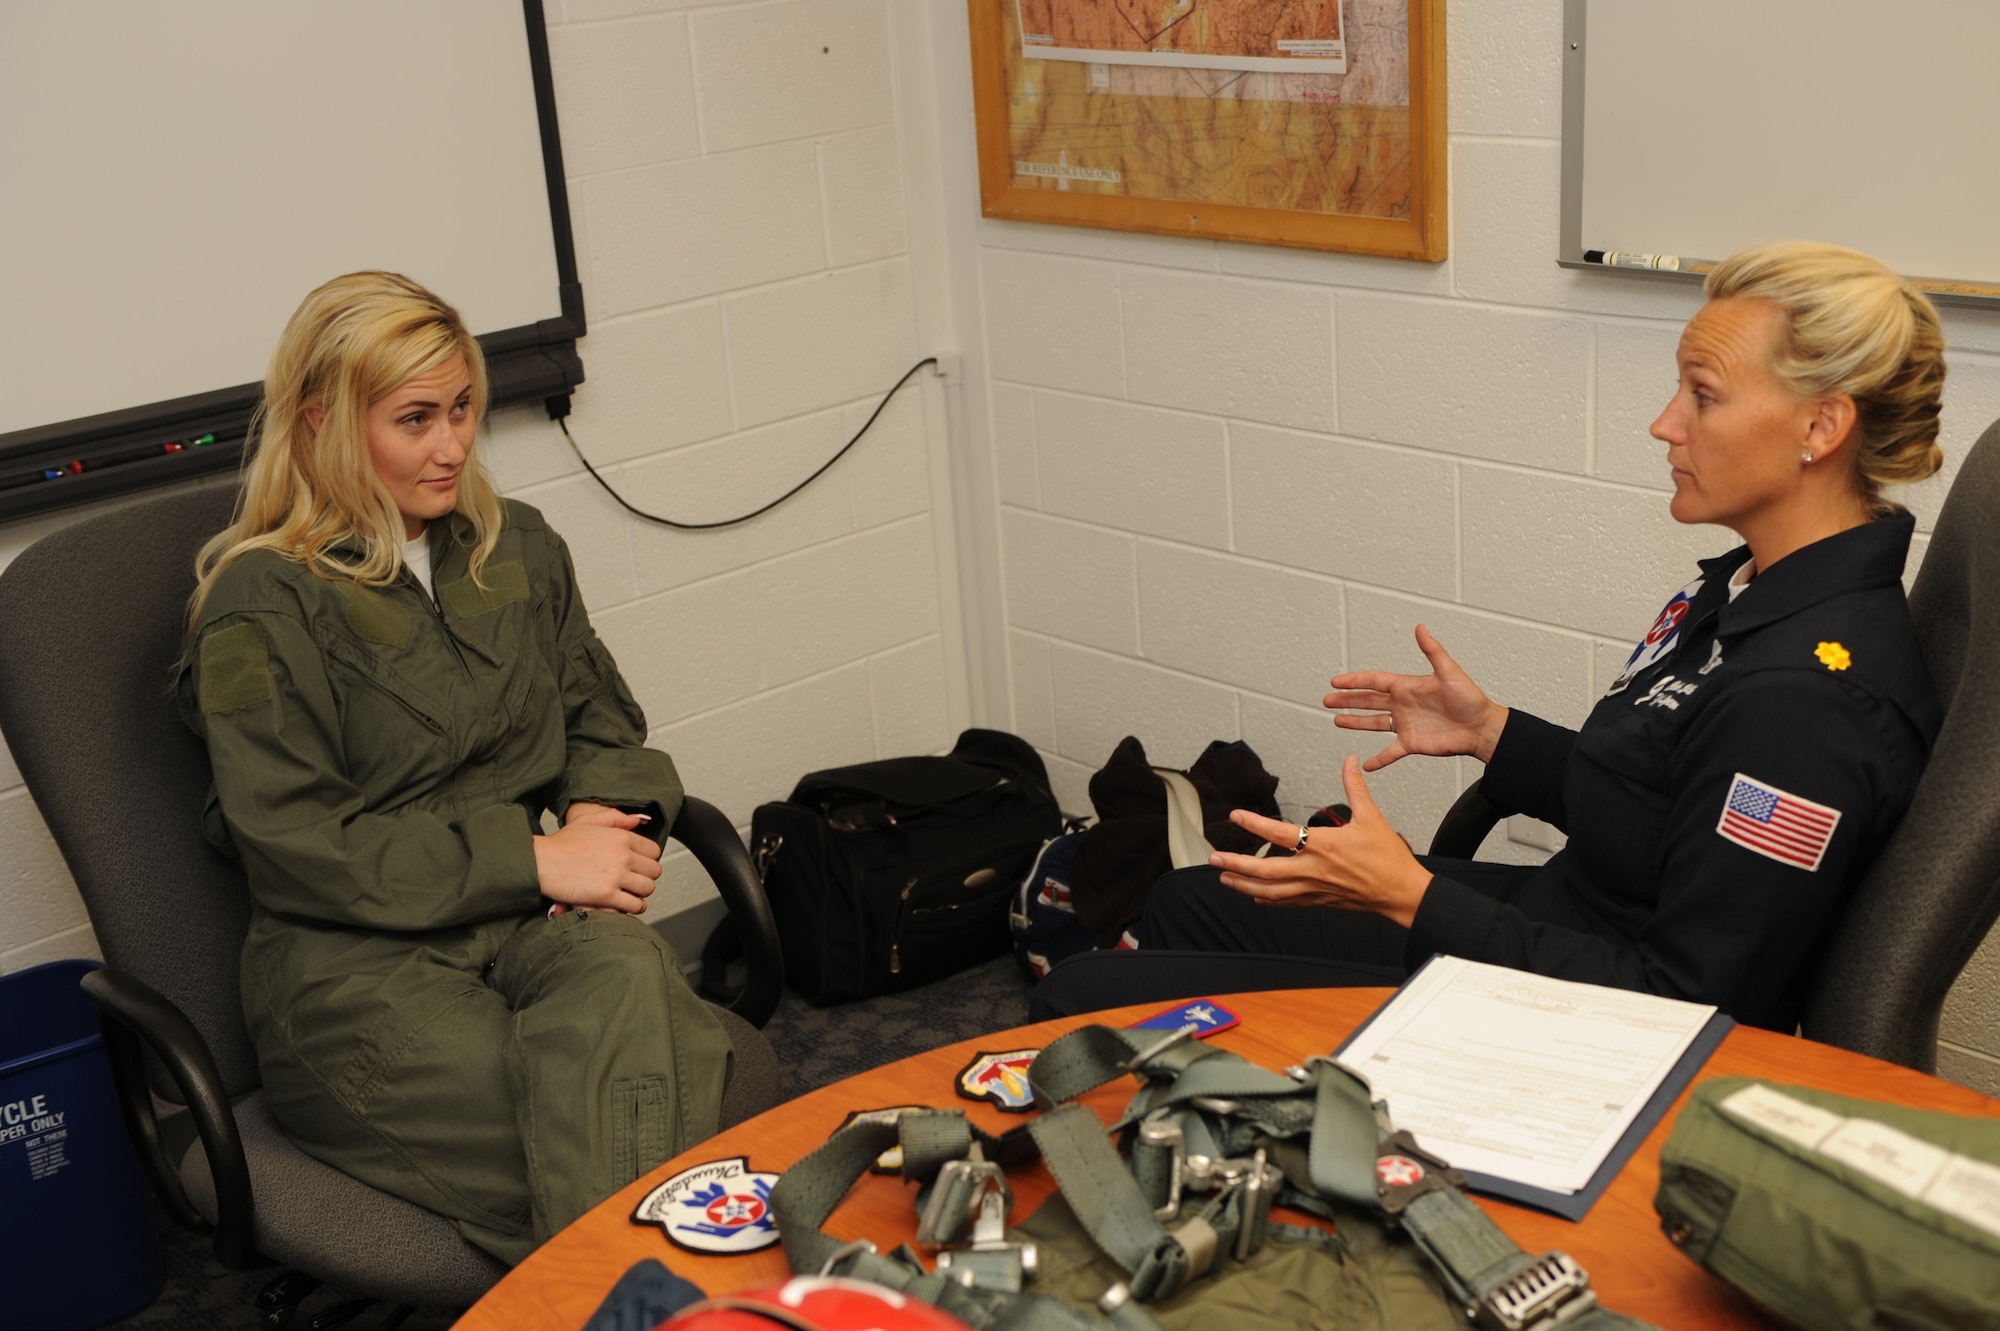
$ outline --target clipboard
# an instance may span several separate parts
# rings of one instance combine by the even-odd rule
[[[1719,1010],[1708,1019],[1607,1155],[1587,1184],[1573,1193],[1565,1193],[1474,1171],[1465,1171],[1471,1191],[1580,1222],[1692,1081],[1737,1023]],[[1338,1061],[1352,1044],[1425,968],[1420,968],[1334,1050],[1333,1057]]]

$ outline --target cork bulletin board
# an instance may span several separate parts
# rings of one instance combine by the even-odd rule
[[[1434,261],[1446,257],[1444,0],[969,0],[983,212],[991,217],[1334,250]]]

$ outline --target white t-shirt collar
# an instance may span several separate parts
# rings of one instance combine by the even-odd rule
[[[1729,599],[1732,603],[1750,584],[1757,572],[1754,558],[1744,562],[1732,575],[1728,584]]]
[[[403,544],[403,554],[404,562],[418,582],[435,600],[436,596],[431,563],[428,547],[427,532]]]

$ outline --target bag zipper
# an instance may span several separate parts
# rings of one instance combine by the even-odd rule
[[[910,910],[908,903],[912,893],[920,881],[918,877],[913,876],[908,878],[899,896],[899,908],[896,929],[891,943],[889,972],[893,975],[900,974],[900,938],[905,920]]]

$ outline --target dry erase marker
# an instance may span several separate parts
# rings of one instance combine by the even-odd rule
[[[1612,266],[1658,270],[1678,271],[1680,267],[1680,257],[1671,255],[1657,255],[1615,251],[1587,250],[1583,254],[1586,262]]]
[[[12,489],[30,484],[39,483],[59,475],[60,473],[51,473],[42,469],[35,469],[6,475],[0,475],[0,491]]]

